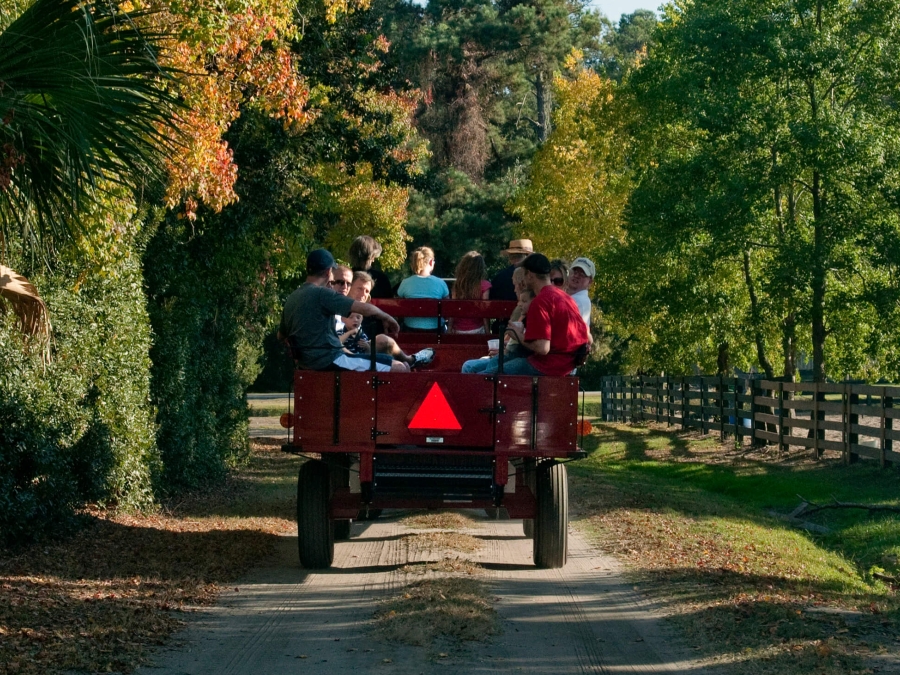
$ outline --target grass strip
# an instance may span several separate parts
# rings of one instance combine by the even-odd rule
[[[898,657],[897,628],[900,604],[893,588],[877,579],[877,569],[896,571],[900,524],[896,515],[869,516],[864,512],[820,512],[814,520],[830,529],[829,535],[813,536],[767,515],[769,509],[788,514],[799,502],[798,493],[809,499],[827,501],[832,497],[877,503],[897,503],[897,472],[863,464],[847,467],[835,461],[812,462],[806,453],[785,454],[719,445],[716,439],[672,432],[660,427],[600,424],[588,441],[589,459],[570,465],[571,495],[576,518],[601,547],[627,561],[634,581],[670,610],[674,620],[698,654],[729,663],[728,673],[777,675],[805,671],[828,674],[868,672],[873,659]]]
[[[375,612],[375,625],[377,634],[385,640],[419,646],[432,646],[437,640],[448,639],[459,641],[480,641],[499,632],[499,622],[496,611],[489,602],[486,589],[480,581],[470,578],[449,577],[425,579],[408,585],[394,598],[387,601]]]
[[[465,515],[457,512],[449,511],[435,511],[431,512],[425,512],[405,517],[400,522],[401,525],[416,529],[432,529],[457,530],[472,527],[474,523],[472,519]]]

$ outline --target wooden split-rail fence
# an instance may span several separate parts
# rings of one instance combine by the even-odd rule
[[[700,431],[704,434],[718,432],[722,441],[729,435],[740,446],[746,439],[758,443],[776,444],[781,451],[793,446],[809,447],[818,459],[827,451],[840,453],[847,464],[853,463],[862,458],[877,460],[883,468],[900,461],[900,423],[894,426],[894,419],[900,419],[900,387],[853,384],[773,381],[744,377],[710,376],[677,377],[618,376],[602,378],[602,419],[606,421],[637,422],[653,421]]]

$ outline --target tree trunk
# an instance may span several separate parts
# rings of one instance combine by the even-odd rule
[[[538,73],[534,82],[536,99],[537,112],[538,132],[539,140],[541,144],[545,143],[548,139],[552,130],[551,119],[552,89],[544,73]]]
[[[747,286],[751,309],[751,318],[754,329],[754,338],[756,346],[758,360],[768,380],[774,379],[774,370],[771,363],[768,359],[766,354],[762,331],[762,320],[759,309],[759,305],[751,273],[750,258],[750,250],[745,250],[743,254],[743,261],[745,280]]]
[[[825,325],[826,270],[825,249],[825,236],[823,220],[824,210],[822,201],[821,176],[817,170],[813,175],[812,195],[813,199],[814,254],[812,276],[812,306],[811,310],[813,354],[813,373],[815,382],[824,382],[826,374],[824,346],[827,332]]]
[[[727,341],[723,341],[718,345],[717,368],[717,375],[729,375],[730,368],[729,367],[729,345]]]
[[[784,364],[784,376],[786,381],[795,381],[796,375],[796,316],[794,312],[790,312],[783,322],[782,327],[782,341]]]

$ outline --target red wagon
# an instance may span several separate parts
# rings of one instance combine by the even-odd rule
[[[487,335],[459,335],[417,332],[400,334],[398,341],[408,354],[428,346],[435,348],[435,361],[410,373],[294,371],[295,412],[287,422],[293,429],[292,443],[283,446],[286,452],[319,455],[321,460],[306,462],[299,471],[297,510],[299,553],[304,568],[328,568],[332,563],[335,538],[349,537],[351,519],[373,515],[385,508],[506,508],[511,518],[524,518],[526,534],[533,534],[535,565],[551,568],[565,565],[567,548],[568,494],[566,468],[559,460],[579,458],[579,383],[577,377],[543,377],[460,374],[462,362],[487,354]],[[385,300],[375,302],[392,316],[470,317],[506,321],[516,303],[477,301]]]

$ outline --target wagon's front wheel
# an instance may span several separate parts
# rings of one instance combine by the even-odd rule
[[[567,470],[563,464],[549,461],[539,463],[536,469],[536,484],[537,512],[534,520],[533,555],[536,566],[542,568],[560,568],[565,565],[567,557],[568,498]]]
[[[298,476],[297,507],[298,541],[300,563],[307,569],[325,569],[331,566],[334,553],[334,527],[328,516],[328,510],[331,491],[331,480],[329,467],[321,462],[308,461],[300,468]]]

